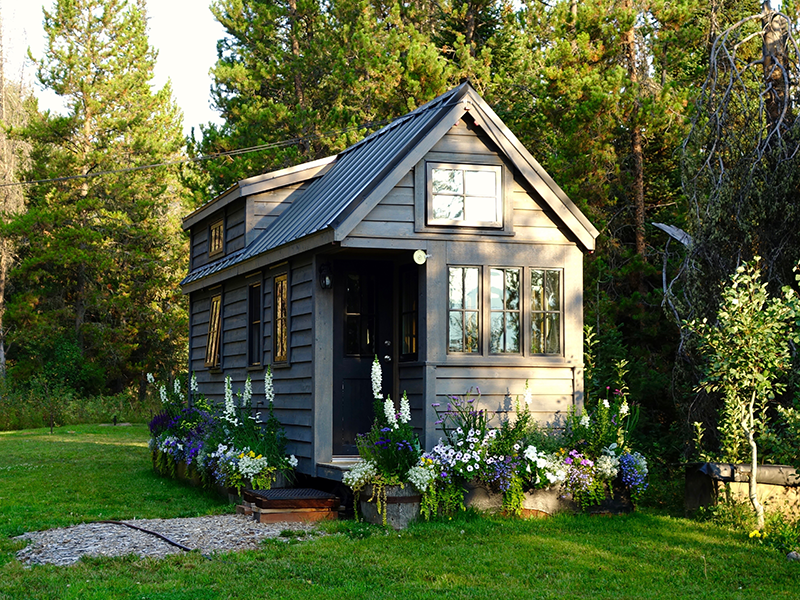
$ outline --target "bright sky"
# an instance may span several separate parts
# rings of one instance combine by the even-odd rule
[[[147,0],[149,23],[149,41],[158,51],[154,82],[155,88],[161,88],[169,78],[172,82],[173,94],[184,115],[184,129],[187,134],[193,126],[212,121],[221,122],[209,105],[211,80],[208,73],[216,60],[216,43],[223,35],[224,29],[214,19],[208,8],[210,0]],[[0,7],[5,33],[5,49],[9,75],[15,78],[23,77],[32,87],[40,101],[40,107],[58,112],[61,107],[58,97],[41,89],[35,81],[35,73],[31,64],[25,60],[28,47],[36,58],[42,57],[44,41],[42,7],[52,8],[56,0],[0,0]]]

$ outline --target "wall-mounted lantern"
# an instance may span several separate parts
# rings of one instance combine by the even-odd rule
[[[333,285],[332,271],[330,263],[325,263],[320,265],[318,271],[320,288],[324,289],[331,289]]]

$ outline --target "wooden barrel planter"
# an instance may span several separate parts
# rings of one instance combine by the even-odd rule
[[[386,504],[384,508],[386,516],[386,525],[396,530],[404,529],[411,523],[418,519],[420,512],[420,494],[412,484],[408,483],[404,487],[396,486],[386,486]],[[383,515],[378,509],[377,498],[372,485],[366,485],[359,494],[359,505],[360,513],[366,522],[380,525],[384,524]]]

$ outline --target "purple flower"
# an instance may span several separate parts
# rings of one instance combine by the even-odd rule
[[[440,403],[436,402],[437,403],[432,403],[431,406],[434,407],[439,407],[440,405]]]

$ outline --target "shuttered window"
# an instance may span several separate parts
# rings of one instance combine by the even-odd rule
[[[288,276],[285,272],[284,274],[276,275],[274,279],[273,300],[273,362],[288,362],[288,341],[289,337],[288,324]]]
[[[211,224],[209,228],[209,240],[208,244],[209,252],[209,256],[213,256],[222,253],[224,249],[224,222],[222,219]]]
[[[220,366],[220,345],[221,339],[222,309],[222,295],[219,294],[212,297],[210,301],[208,331],[206,347],[205,366],[213,368]]]

